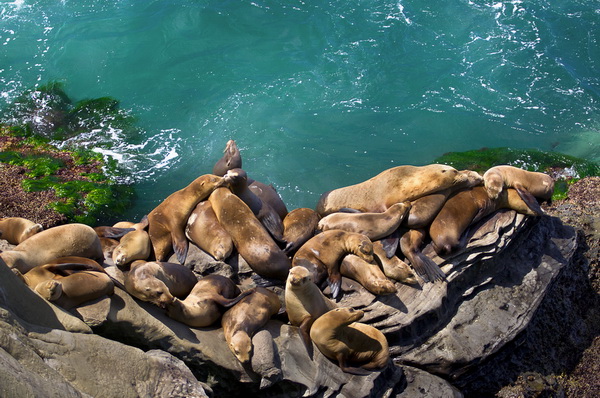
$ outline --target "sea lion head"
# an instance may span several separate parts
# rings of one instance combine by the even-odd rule
[[[246,332],[238,331],[231,337],[230,341],[229,346],[231,350],[241,363],[246,363],[250,361],[250,357],[252,352],[252,344],[251,340],[249,336]]]
[[[373,244],[371,240],[367,236],[360,234],[353,234],[351,238],[353,245],[356,249],[355,254],[360,257],[364,260],[370,263],[374,263],[373,248]]]
[[[229,140],[226,145],[222,158],[217,161],[213,168],[213,174],[220,176],[222,176],[229,170],[242,167],[242,160],[240,152],[235,141],[233,140]]]
[[[143,301],[149,302],[163,308],[165,308],[172,303],[174,299],[165,283],[158,279],[151,277],[140,276],[138,280],[134,282],[134,288],[131,292],[134,296]]]
[[[342,322],[341,323],[346,325],[359,320],[364,316],[364,311],[355,309],[351,307],[339,307],[329,312]]]
[[[223,177],[224,183],[230,186],[233,191],[240,191],[247,188],[248,184],[247,179],[247,173],[243,169],[239,168],[233,168],[235,169],[228,170]]]
[[[288,284],[294,287],[299,287],[304,285],[310,282],[314,282],[312,273],[306,268],[302,266],[295,266],[290,269],[287,280]]]

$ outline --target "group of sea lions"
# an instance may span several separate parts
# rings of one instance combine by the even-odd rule
[[[297,326],[309,352],[313,343],[327,357],[337,362],[344,371],[359,374],[386,366],[389,356],[386,338],[379,330],[359,322],[364,312],[338,306],[335,300],[340,297],[342,276],[354,279],[375,295],[391,294],[396,291],[395,281],[408,284],[427,283],[445,279],[445,273],[421,251],[428,242],[441,257],[465,245],[464,233],[478,221],[499,209],[506,208],[528,215],[541,215],[540,202],[549,201],[554,189],[554,180],[544,173],[530,172],[510,166],[493,166],[483,176],[471,170],[459,171],[448,165],[399,166],[384,171],[366,181],[323,193],[315,209],[300,208],[289,211],[273,187],[251,179],[242,167],[242,158],[235,141],[230,140],[211,174],[201,175],[185,187],[171,194],[139,222],[125,222],[93,228],[80,224],[68,224],[44,230],[37,224],[21,218],[0,219],[0,237],[17,246],[0,254],[1,258],[34,290],[47,299],[67,308],[113,293],[115,284],[139,299],[162,307],[169,316],[192,327],[207,327],[221,321],[225,338],[233,354],[243,363],[249,362],[252,354],[252,337],[273,315],[285,313],[290,323]],[[255,272],[254,286],[243,290],[230,278],[215,274],[199,277],[185,265],[190,241],[218,261],[224,261],[237,252]],[[126,273],[123,285],[109,277],[102,266],[112,262]],[[283,300],[268,285],[285,285]],[[173,252],[179,263],[167,262]]]

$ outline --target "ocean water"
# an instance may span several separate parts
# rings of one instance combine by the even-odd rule
[[[131,174],[139,196],[127,217],[135,220],[200,175],[211,172],[228,139],[235,139],[241,149],[245,169],[252,178],[274,185],[289,208],[314,207],[322,192],[365,180],[387,168],[404,164],[425,165],[446,152],[500,146],[554,150],[600,162],[600,0],[425,1],[409,0],[318,1],[136,0],[18,0],[0,2],[0,109],[13,101],[23,90],[52,81],[60,81],[73,100],[109,96],[119,100],[122,108],[136,116],[145,140],[131,143],[106,120],[106,129],[86,135],[85,144],[117,159]],[[101,149],[96,142],[108,140],[112,144]]]

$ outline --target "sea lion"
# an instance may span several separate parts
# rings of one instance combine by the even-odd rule
[[[434,250],[440,255],[447,254],[466,244],[460,240],[469,226],[501,208],[513,209],[520,213],[528,215],[538,215],[521,198],[514,188],[503,189],[495,199],[490,197],[487,189],[483,186],[479,186],[457,192],[447,200],[443,207],[429,227],[429,232]]]
[[[65,309],[73,308],[85,302],[93,300],[106,295],[112,295],[114,291],[114,284],[103,268],[96,262],[90,259],[78,257],[65,257],[48,264],[36,266],[21,276],[28,286],[46,299]]]
[[[215,214],[209,201],[201,201],[192,212],[188,220],[185,231],[186,235],[190,241],[219,261],[223,261],[230,256],[234,249],[234,245],[231,237],[227,231],[221,226]]]
[[[227,171],[236,168],[242,168],[242,160],[240,152],[235,141],[230,139],[227,143],[224,152],[223,156],[217,161],[213,167],[213,174],[219,176],[224,176]]]
[[[252,288],[252,292],[237,303],[223,314],[221,322],[224,335],[229,347],[238,360],[242,363],[249,363],[252,353],[252,343],[251,339],[255,332],[266,324],[272,316],[279,312],[281,305],[277,294],[262,287]]]
[[[355,255],[351,254],[344,257],[340,265],[340,274],[358,282],[371,293],[375,295],[384,295],[391,294],[396,292],[396,287],[384,274],[377,264],[370,263]]]
[[[254,215],[251,209],[237,196],[228,189],[228,188],[216,188],[209,198],[212,207],[219,222],[230,235],[238,252],[256,273],[263,277],[277,279],[282,281],[286,280],[291,263],[287,256],[279,247],[267,231]]]
[[[179,264],[166,262],[148,262],[141,260],[136,260],[131,265],[130,271],[125,275],[125,288],[128,293],[137,298],[143,301],[149,302],[163,308],[172,303],[174,297],[181,298],[185,298],[191,291],[197,283],[197,278],[191,270]]]
[[[267,203],[263,201],[249,189],[247,179],[247,174],[243,169],[237,168],[226,171],[224,178],[233,193],[237,195],[252,211],[257,218],[269,232],[274,239],[279,242],[283,242],[283,225],[282,220],[274,209]]]
[[[93,259],[103,263],[104,257],[101,244],[98,236],[92,227],[83,224],[75,223],[53,227],[42,231],[28,238],[11,250],[0,253],[0,257],[4,260],[9,267],[15,268],[23,274],[35,267],[41,265],[48,263],[56,258],[68,256],[78,256]]]
[[[288,243],[283,251],[288,255],[292,254],[296,251],[307,241],[315,235],[320,217],[315,210],[308,208],[297,208],[288,213],[283,220],[284,233],[283,240]]]
[[[434,261],[422,253],[421,248],[425,241],[427,235],[424,229],[410,229],[402,235],[400,242],[400,248],[405,257],[409,260],[413,268],[420,277],[426,282],[434,282],[438,280],[445,280],[446,278],[444,273]]]
[[[376,240],[388,236],[397,229],[404,219],[411,207],[410,201],[402,203],[396,203],[392,205],[386,210],[380,213],[354,213],[338,212],[330,214],[321,219],[318,224],[319,229],[323,231],[334,229],[338,229],[356,233],[364,234],[372,240]]]
[[[292,261],[292,266],[305,266],[313,275],[313,279],[320,288],[326,278],[330,287],[331,293],[334,298],[338,297],[341,283],[340,264],[343,257],[348,254],[355,254],[368,262],[373,262],[373,248],[372,243],[368,237],[364,235],[340,230],[329,230],[321,233],[308,240],[296,253]]]
[[[418,282],[413,272],[408,264],[401,260],[395,255],[388,257],[380,240],[373,243],[374,258],[380,266],[385,276],[405,284],[414,284]]]
[[[240,290],[230,278],[216,274],[212,274],[204,277],[197,282],[187,297],[183,300],[174,297],[171,303],[166,306],[168,316],[189,326],[196,327],[206,327],[211,325],[217,321],[222,315],[222,308],[228,308],[234,305],[253,291],[248,290],[240,294]]]
[[[224,184],[223,178],[215,175],[206,174],[197,178],[186,187],[177,191],[170,195],[148,214],[149,227],[148,231],[155,255],[156,261],[164,261],[173,249],[180,263],[184,265],[187,255],[188,241],[185,235],[185,227],[192,211],[200,201],[205,200],[214,190]]]
[[[528,171],[513,166],[505,165],[501,165],[492,167],[485,172],[483,177],[485,186],[491,199],[496,199],[503,188],[515,188],[523,200],[531,209],[539,214],[543,214],[544,212],[539,205],[538,200],[551,202],[550,201],[554,191],[554,179],[550,176],[544,173]]]
[[[119,244],[120,243],[118,239],[99,237],[101,245],[104,255],[105,259],[112,259],[112,257],[114,250]]]
[[[313,322],[323,314],[337,307],[335,303],[324,296],[320,289],[316,286],[312,278],[312,273],[302,266],[291,267],[286,283],[285,290],[285,308],[291,325],[299,327],[302,338],[307,347],[310,348],[310,337],[309,332]]]
[[[361,375],[368,374],[367,370],[380,370],[387,366],[389,359],[388,341],[382,333],[372,326],[357,322],[364,316],[364,312],[350,307],[342,307],[330,311],[320,317],[314,322],[310,331],[310,336],[317,347],[326,357],[337,361],[339,366],[344,372]],[[355,365],[361,368],[354,367],[349,365]]]
[[[0,231],[1,233],[0,238],[8,241],[10,244],[17,245],[21,243],[26,239],[42,231],[43,229],[42,225],[21,217],[8,217],[4,218],[0,218]]]
[[[411,201],[411,207],[407,215],[404,219],[402,225],[403,227],[415,229],[427,227],[431,223],[442,207],[449,196],[454,191],[451,189],[445,189],[422,197],[415,200]]]
[[[469,170],[459,171],[450,166],[437,164],[423,166],[398,166],[384,171],[364,182],[323,193],[317,204],[316,210],[322,216],[347,208],[358,210],[362,212],[383,212],[393,204],[416,200],[421,197],[449,188],[454,189],[477,185],[482,182],[482,177],[477,173]]]
[[[128,233],[122,237],[118,246],[113,250],[112,257],[114,264],[120,267],[124,266],[135,260],[146,260],[150,257],[152,248],[149,235],[144,229],[136,229]]]

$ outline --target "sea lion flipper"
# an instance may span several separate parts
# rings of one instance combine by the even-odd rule
[[[422,279],[426,282],[434,282],[438,280],[446,280],[446,275],[435,262],[428,257],[422,253],[416,253],[413,258],[412,266]]]
[[[520,184],[515,184],[514,188],[517,192],[521,198],[531,210],[540,215],[545,213],[539,204],[536,198]]]
[[[278,241],[283,242],[283,225],[281,220],[275,212],[269,212],[262,217],[261,221],[262,223],[274,239]]]
[[[127,234],[127,233],[136,230],[133,228],[126,228],[112,227],[108,227],[104,229],[103,233],[103,237],[117,239],[122,237]]]
[[[299,328],[300,334],[304,344],[310,357],[312,358],[313,351],[312,346],[312,340],[309,333],[311,326],[314,320],[311,315],[311,317],[307,317],[300,323]]]
[[[347,213],[362,213],[362,211],[355,209],[347,207],[343,207],[338,210],[338,212]]]
[[[331,294],[333,298],[337,298],[340,294],[341,290],[341,275],[337,274],[332,274],[334,275],[330,275],[327,279],[327,282],[330,288]]]
[[[362,368],[347,366],[345,358],[343,354],[339,352],[336,356],[338,361],[338,365],[341,369],[344,372],[356,375],[368,375],[372,373]]]
[[[104,268],[99,268],[88,264],[76,263],[62,263],[58,264],[52,264],[45,266],[46,270],[55,274],[62,276],[67,276],[72,274],[76,272],[84,271],[88,271],[105,272]]]
[[[185,235],[183,239],[181,237],[177,238],[176,236],[173,236],[173,249],[175,253],[180,264],[184,264],[187,257],[188,247],[188,241],[185,237]]]
[[[236,304],[242,299],[250,294],[255,290],[251,289],[250,289],[243,292],[236,297],[228,299],[218,294],[215,294],[212,298],[212,300],[216,302],[220,305],[226,308],[230,308]]]
[[[397,251],[400,239],[398,234],[399,233],[395,232],[385,238],[380,240],[384,251],[388,259],[393,257]]]

